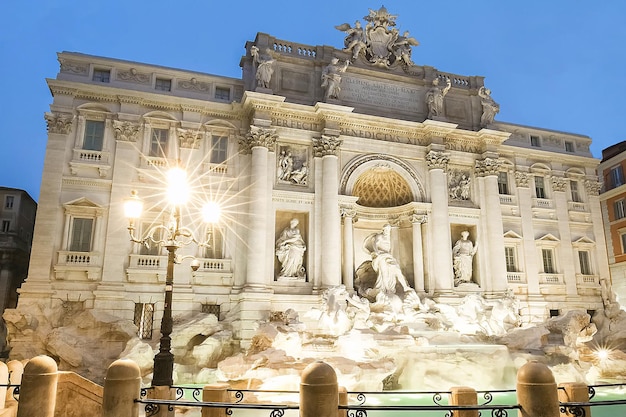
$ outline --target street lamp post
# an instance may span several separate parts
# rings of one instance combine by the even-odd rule
[[[141,215],[143,204],[136,191],[132,191],[131,196],[125,203],[125,215],[129,220],[128,230],[132,242],[143,244],[153,243],[164,247],[168,252],[168,256],[165,287],[163,316],[161,322],[161,336],[159,344],[159,351],[154,358],[154,364],[152,386],[173,386],[173,374],[174,356],[171,350],[171,335],[173,327],[172,310],[172,300],[174,276],[174,265],[181,262],[182,258],[176,255],[177,250],[182,246],[195,243],[199,246],[208,247],[211,235],[207,234],[206,239],[197,241],[192,230],[181,225],[181,206],[186,203],[190,195],[189,187],[186,180],[186,172],[180,168],[174,167],[168,173],[168,197],[170,205],[170,221],[168,226],[158,225],[152,227],[139,238],[135,233],[135,222]],[[205,222],[216,222],[219,217],[219,205],[209,202],[203,206],[202,212]],[[199,263],[194,258],[191,267],[194,271],[198,269]],[[161,233],[161,237],[154,239],[157,232]]]

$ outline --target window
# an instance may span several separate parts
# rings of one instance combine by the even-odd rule
[[[565,148],[566,152],[570,152],[571,153],[575,152],[574,143],[569,141],[565,141]]]
[[[536,176],[534,177],[535,181],[535,187],[536,197],[539,198],[546,198],[545,187],[544,178],[540,176]]]
[[[531,135],[530,138],[531,146],[536,147],[540,147],[540,138],[537,136]]]
[[[579,185],[578,181],[572,180],[570,182],[571,198],[573,202],[580,202],[582,201],[580,196],[579,189]]]
[[[5,208],[8,209],[12,209],[14,205],[15,199],[15,197],[10,195],[6,196],[5,197]]]
[[[151,138],[149,156],[158,157],[167,157],[167,151],[166,153],[169,131],[166,129],[161,129],[153,128],[151,132]]]
[[[155,88],[156,90],[165,91],[171,91],[171,80],[169,79],[157,78],[155,82]]]
[[[157,242],[162,239],[163,233],[162,229],[157,229],[152,235],[152,240],[147,240],[145,244],[141,244],[139,253],[142,255],[151,255],[156,256],[161,254],[161,245]],[[146,223],[142,223],[142,235],[145,235],[155,223],[144,222]],[[151,241],[155,240],[156,242]]]
[[[230,89],[228,88],[220,87],[216,87],[215,92],[215,97],[216,99],[225,100],[230,100]]]
[[[553,250],[551,249],[544,249],[546,248],[542,249],[543,268],[543,272],[546,273],[555,273],[556,271],[554,264],[554,257]]]
[[[550,317],[558,317],[559,315],[559,310],[557,309],[550,309],[549,312]]]
[[[223,136],[212,136],[211,145],[211,152],[210,163],[215,164],[221,164],[225,162],[227,158],[227,154],[228,138]]]
[[[11,223],[10,220],[3,220],[2,223],[2,232],[5,233],[9,232],[10,230]]]
[[[110,82],[110,70],[95,69],[93,73],[93,75],[92,80],[97,82],[108,83]]]
[[[505,254],[506,268],[507,272],[517,272],[517,267],[516,258],[515,247],[505,247]]]
[[[626,217],[626,211],[624,201],[624,199],[621,199],[614,202],[614,212],[615,220],[620,219]]]
[[[624,180],[623,171],[621,165],[617,165],[619,166],[612,167],[610,170],[610,175],[611,183],[613,188],[620,186],[624,184]]]
[[[626,254],[626,233],[622,233],[620,236],[622,245],[622,253],[625,254]]]
[[[508,187],[508,173],[503,171],[500,171],[498,175],[498,186],[499,194],[509,194]]]
[[[91,218],[74,218],[72,224],[71,239],[69,249],[70,251],[85,252],[91,252],[91,244],[94,220]]]
[[[104,121],[97,121],[87,120],[85,126],[85,130],[83,144],[83,149],[88,150],[102,151],[104,135],[104,129],[105,125]]]
[[[578,251],[580,268],[581,274],[586,275],[592,275],[589,253],[588,251]]]
[[[153,328],[154,303],[135,303],[134,323],[138,328],[138,337],[142,339],[152,339]]]
[[[210,233],[211,237],[210,236],[209,246],[204,248],[204,257],[211,259],[224,259],[224,238],[222,229],[214,225],[210,225],[207,229],[207,233]]]

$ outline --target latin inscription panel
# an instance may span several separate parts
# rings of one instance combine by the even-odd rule
[[[404,112],[419,112],[421,106],[420,98],[424,98],[417,87],[375,81],[351,77],[344,75],[341,82],[341,100],[345,102],[359,103],[372,106],[382,107],[394,110],[400,110]]]

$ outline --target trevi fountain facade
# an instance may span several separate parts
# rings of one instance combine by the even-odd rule
[[[602,348],[620,348],[623,314],[612,292],[598,194],[600,189],[589,137],[494,120],[500,108],[481,76],[465,76],[415,64],[418,40],[394,28],[398,18],[382,7],[354,23],[336,25],[337,47],[304,45],[260,33],[245,45],[240,79],[70,52],[59,52],[60,73],[47,81],[53,98],[47,118],[48,140],[29,274],[20,291],[18,308],[4,312],[11,358],[21,359],[44,353],[56,358],[60,367],[101,381],[107,365],[120,356],[137,360],[148,383],[163,310],[168,258],[160,233],[170,227],[171,209],[163,196],[165,171],[176,165],[186,168],[193,199],[180,208],[180,223],[199,239],[182,243],[174,262],[172,351],[175,357],[174,380],[179,383],[226,381],[252,387],[295,387],[300,369],[320,358],[336,367],[341,384],[351,389],[444,388],[461,383],[487,388],[511,386],[515,369],[530,359],[542,359],[567,380],[612,378],[621,373],[621,350],[612,350],[611,367],[597,352]],[[131,242],[122,206],[133,192],[143,200],[144,213],[133,225],[133,232],[148,238],[143,244]],[[207,225],[199,221],[200,200],[216,201],[223,211],[218,222]]]

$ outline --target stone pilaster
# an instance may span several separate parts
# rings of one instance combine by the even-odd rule
[[[475,161],[475,173],[479,180],[482,190],[484,205],[481,209],[486,220],[485,228],[487,232],[487,239],[481,239],[481,245],[487,245],[487,248],[482,248],[481,252],[487,256],[488,272],[482,283],[486,294],[493,293],[504,293],[507,289],[508,285],[507,280],[504,244],[504,239],[502,227],[502,215],[499,196],[497,179],[500,163],[498,159],[489,157]]]
[[[429,288],[429,291],[440,292],[450,292],[453,287],[452,247],[449,220],[447,175],[446,172],[449,159],[449,154],[439,151],[430,150],[426,156],[426,160],[429,170],[429,174],[432,208],[430,219],[433,246],[432,249],[432,263],[436,270],[435,277],[435,288]]]
[[[427,221],[426,215],[414,213],[409,217],[412,224],[413,252],[413,264],[414,288],[419,294],[425,292],[424,267],[423,247],[422,236],[422,224]]]
[[[350,207],[341,207],[341,214],[343,221],[343,259],[342,266],[343,264],[342,277],[343,283],[347,290],[349,291],[353,290],[354,276],[354,248],[353,225],[356,220],[356,212],[354,208]]]
[[[314,153],[316,157],[322,157],[322,193],[321,228],[324,241],[322,248],[322,262],[321,266],[322,274],[322,287],[331,287],[341,284],[341,242],[340,219],[338,195],[338,159],[337,154],[342,141],[333,136],[322,135],[321,139],[314,139]]]
[[[265,249],[267,245],[266,232],[269,219],[268,210],[270,205],[271,193],[268,187],[269,182],[268,175],[268,155],[271,148],[273,150],[277,137],[275,129],[258,127],[253,125],[245,137],[240,139],[240,148],[243,153],[251,152],[250,191],[250,200],[248,213],[249,217],[249,222],[247,246],[247,268],[245,289],[255,291],[265,291],[270,284],[270,280],[273,274],[269,271],[267,261],[268,255]]]
[[[552,176],[551,179],[553,200],[555,205],[556,216],[558,223],[560,242],[558,250],[557,267],[557,272],[562,273],[566,289],[566,293],[570,296],[577,294],[576,263],[578,263],[578,258],[572,246],[572,238],[569,221],[568,202],[566,191],[566,185],[568,181],[564,177]]]

